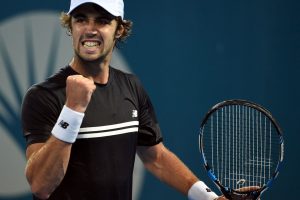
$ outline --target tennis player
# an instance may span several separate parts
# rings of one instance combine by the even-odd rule
[[[136,152],[141,159],[145,167],[160,180],[173,187],[192,200],[202,200],[225,199],[224,197],[219,197],[213,192],[200,180],[171,152],[162,144],[162,135],[150,99],[136,76],[122,72],[110,66],[113,50],[118,43],[124,41],[131,31],[132,22],[124,19],[124,5],[123,0],[71,0],[69,13],[62,13],[61,22],[67,29],[72,39],[74,55],[69,64],[44,81],[31,87],[25,95],[22,106],[22,119],[23,131],[27,144],[26,154],[27,162],[25,173],[33,195],[33,199],[72,200],[132,200],[132,180],[134,163]]]

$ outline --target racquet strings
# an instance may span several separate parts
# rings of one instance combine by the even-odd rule
[[[217,177],[222,185],[236,190],[244,187],[257,186],[261,187],[271,179],[276,169],[279,157],[279,139],[276,128],[270,119],[263,113],[251,107],[243,105],[228,105],[214,111],[207,120],[203,128],[203,149],[207,162],[209,166]]]

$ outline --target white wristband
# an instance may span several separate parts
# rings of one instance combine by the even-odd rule
[[[77,112],[71,109],[66,106],[64,106],[61,112],[55,125],[52,130],[52,136],[53,134],[56,138],[69,143],[74,143],[76,139],[82,122],[84,115],[84,113]]]
[[[188,194],[188,199],[191,200],[213,200],[219,197],[218,196],[218,195],[213,192],[205,183],[201,181],[197,181],[197,182],[193,184],[191,188],[189,189]]]

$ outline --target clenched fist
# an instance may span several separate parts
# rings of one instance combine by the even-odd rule
[[[88,78],[86,78],[81,75],[72,75],[67,78],[66,83],[66,106],[75,111],[84,113],[90,101],[92,95],[96,87],[93,80]]]

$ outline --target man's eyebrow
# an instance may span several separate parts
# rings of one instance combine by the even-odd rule
[[[86,15],[82,13],[76,13],[72,16],[75,18],[84,17],[86,17]]]

